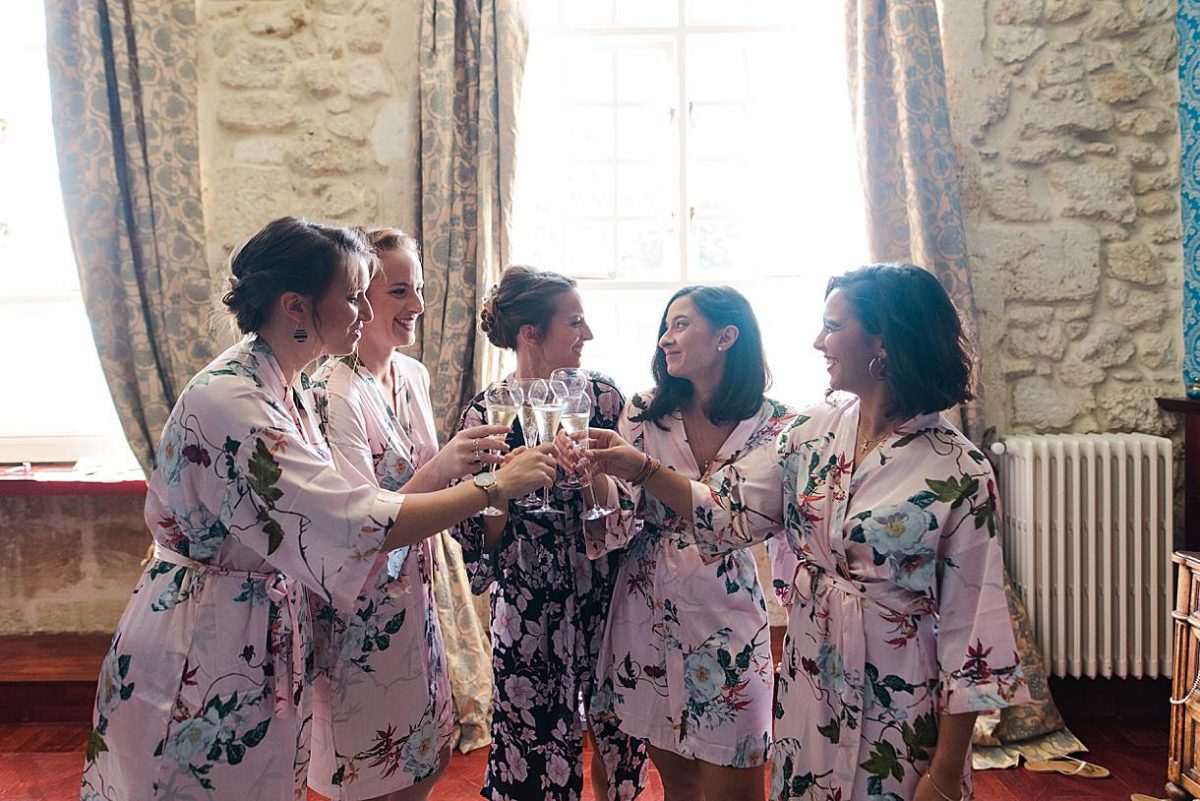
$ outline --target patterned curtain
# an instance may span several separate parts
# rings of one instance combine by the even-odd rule
[[[499,375],[499,353],[476,333],[476,314],[483,296],[508,260],[517,105],[526,54],[526,24],[519,0],[424,0],[419,71],[420,116],[420,237],[424,259],[426,311],[422,318],[420,358],[430,372],[433,411],[441,439],[453,432],[462,406],[482,386]],[[443,531],[435,548],[434,594],[445,641],[455,708],[459,750],[466,752],[490,743],[492,677],[490,651],[484,619],[471,595],[458,543]]]
[[[453,431],[462,405],[499,372],[499,354],[476,331],[476,313],[483,295],[497,279],[508,258],[517,106],[526,53],[526,24],[519,0],[424,0],[420,60],[420,236],[424,258],[426,312],[422,319],[421,359],[430,371],[435,419],[442,437]]]
[[[161,428],[186,381],[216,353],[209,332],[211,277],[204,258],[196,102],[194,3],[190,0],[136,0],[111,0],[46,0],[48,53],[59,169],[68,225],[81,280],[83,298],[106,379],[126,435],[143,468],[149,473]]]
[[[853,119],[865,195],[869,243],[872,262],[907,262],[925,267],[937,276],[960,311],[970,341],[977,344],[976,313],[964,237],[964,227],[946,96],[944,70],[935,0],[846,0],[848,71]],[[983,432],[979,401],[960,408],[964,433],[978,442]]]
[[[1179,105],[1182,159],[1182,181],[1180,191],[1182,211],[1184,262],[1183,316],[1184,344],[1183,352],[1185,389],[1192,395],[1191,387],[1200,387],[1200,7],[1194,2],[1179,2],[1175,24],[1179,35],[1178,70],[1181,94]]]

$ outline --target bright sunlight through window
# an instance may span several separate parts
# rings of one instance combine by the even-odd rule
[[[7,367],[7,380],[0,394],[0,462],[72,461],[88,457],[131,461],[99,363],[80,294],[79,282],[64,215],[57,170],[46,59],[44,6],[36,2],[6,3],[0,13],[0,73],[11,78],[0,83],[0,257],[0,358]]]
[[[611,374],[627,393],[651,386],[649,367],[663,305],[678,287],[691,283],[732,284],[749,296],[764,331],[776,399],[802,404],[818,399],[828,383],[824,363],[810,347],[819,329],[826,279],[863,263],[866,251],[860,191],[845,81],[842,4],[763,0],[730,3],[719,0],[547,0],[531,4],[530,46],[519,120],[513,261],[579,277],[587,315],[596,337],[585,353],[585,366]]]

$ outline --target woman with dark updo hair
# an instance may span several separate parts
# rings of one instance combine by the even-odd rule
[[[322,355],[350,353],[373,312],[364,295],[375,263],[370,249],[355,232],[287,217],[268,224],[237,249],[230,260],[230,289],[223,299],[245,336],[195,376],[184,389],[164,427],[148,487],[145,518],[154,540],[154,554],[133,593],[102,666],[81,791],[81,799],[205,798],[211,801],[298,798],[304,793],[311,719],[312,630],[306,590],[348,612],[380,567],[380,554],[417,542],[487,505],[488,494],[469,484],[454,488],[451,499],[407,496],[341,477],[300,391],[302,367]],[[533,450],[509,461],[499,495],[511,498],[553,480],[553,459]]]
[[[535,516],[510,503],[501,504],[502,516],[472,518],[456,528],[474,593],[491,592],[494,685],[492,739],[482,795],[494,801],[578,801],[582,796],[583,776],[581,708],[586,712],[595,747],[591,771],[595,798],[628,801],[642,790],[646,766],[644,745],[591,714],[597,655],[619,562],[617,554],[595,561],[588,559],[582,536],[583,495],[578,491],[553,488],[550,503],[566,515]],[[546,378],[558,368],[579,368],[583,347],[592,337],[573,278],[520,266],[511,266],[483,300],[479,326],[495,346],[516,352],[517,366],[512,378]],[[586,391],[592,401],[591,426],[613,428],[625,401],[609,377],[589,372]],[[460,430],[478,426],[487,420],[483,393],[470,400],[460,420]],[[513,449],[525,444],[518,420],[507,441]]]

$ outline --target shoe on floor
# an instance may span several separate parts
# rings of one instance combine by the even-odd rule
[[[1055,772],[1068,776],[1074,776],[1092,779],[1100,779],[1108,777],[1112,774],[1107,768],[1072,757],[1065,757],[1055,759],[1025,762],[1025,768],[1031,771],[1042,773]]]

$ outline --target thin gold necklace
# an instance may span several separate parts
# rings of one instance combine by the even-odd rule
[[[858,447],[859,454],[862,455],[869,451],[871,448],[887,439],[892,435],[893,431],[888,431],[879,437],[875,438],[870,438],[866,437],[863,429],[860,423],[857,429],[857,436],[861,441]]]

